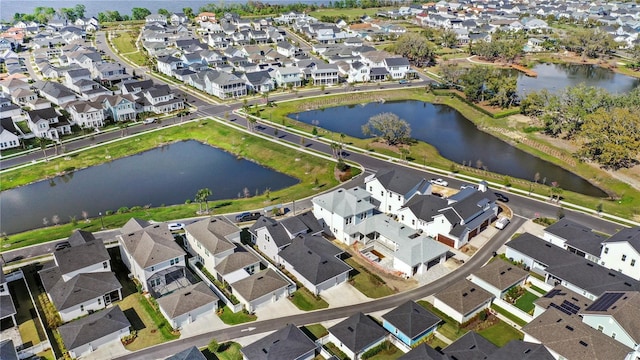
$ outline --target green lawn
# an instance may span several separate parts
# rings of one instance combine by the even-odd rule
[[[523,326],[527,324],[527,322],[512,314],[506,310],[492,303],[491,308],[502,315],[508,318],[508,319],[521,326]]]
[[[395,346],[391,343],[389,347],[387,350],[383,350],[377,354],[369,358],[369,359],[374,360],[393,360],[397,359],[403,355],[405,354]]]
[[[374,16],[377,12],[382,11],[393,9],[392,7],[383,7],[381,8],[370,8],[364,9],[360,8],[356,8],[338,9],[334,8],[320,9],[309,13],[309,15],[314,17],[319,18],[323,16],[338,17],[345,19],[354,19],[361,16],[365,15]]]
[[[231,325],[235,325],[248,322],[255,321],[257,318],[257,316],[248,313],[244,311],[241,311],[237,313],[233,313],[228,306],[225,306],[222,311],[222,312],[219,316],[222,321],[226,324]]]
[[[539,293],[544,295],[545,294],[548,292],[540,288],[533,285],[530,285],[530,288],[535,291]]]
[[[154,312],[152,307],[144,296],[136,292],[126,297],[117,303],[125,314],[132,325],[133,330],[137,330],[137,338],[131,343],[126,346],[126,350],[135,351],[178,338],[178,335],[172,335],[169,328],[170,326],[162,316]]]
[[[302,327],[301,330],[310,337],[314,341],[327,335],[328,335],[328,331],[323,325],[319,324],[310,324],[312,325],[307,325]]]
[[[443,319],[443,323],[438,327],[437,331],[444,336],[453,341],[463,336],[468,331],[460,327],[459,323],[450,317],[434,307],[431,303],[420,299],[417,303],[438,316]]]
[[[205,357],[209,360],[242,360],[242,355],[240,351],[241,345],[237,343],[233,342],[227,342],[221,344],[219,349],[216,353],[212,353],[206,348],[202,349],[201,351]]]
[[[512,340],[523,340],[523,333],[504,322],[500,321],[492,326],[486,329],[478,331],[478,334],[482,336],[498,347],[502,347]]]
[[[372,298],[379,298],[394,294],[395,292],[385,284],[383,280],[374,275],[352,258],[345,260],[345,262],[355,269],[358,273],[349,280],[352,285],[367,297]]]
[[[528,291],[524,291],[526,292],[516,301],[515,306],[520,309],[528,313],[532,312],[534,308],[534,304],[532,303],[539,297]]]
[[[8,288],[12,297],[17,312],[16,316],[16,320],[22,340],[24,344],[33,345],[38,344],[46,339],[46,336],[39,322],[34,305],[29,295],[29,292],[25,283],[23,280],[8,282]]]
[[[122,53],[127,53],[139,51],[135,45],[135,42],[137,38],[138,33],[134,31],[118,31],[116,36],[112,37],[111,39],[115,47]]]
[[[300,288],[293,293],[290,299],[295,306],[304,311],[309,311],[327,308],[329,305],[325,300],[319,297],[314,296],[308,289],[304,288]]]
[[[446,343],[435,336],[433,336],[425,342],[431,347],[437,350],[440,349],[440,350],[448,346],[449,344]]]
[[[343,360],[349,360],[349,357],[343,352],[334,344],[330,342],[324,345],[329,352],[337,357],[338,359]]]

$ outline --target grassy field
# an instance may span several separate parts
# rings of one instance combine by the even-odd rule
[[[241,345],[234,342],[227,342],[221,344],[219,349],[216,353],[211,353],[207,348],[201,350],[206,359],[211,360],[242,360],[243,357],[241,351],[240,353]]]
[[[489,341],[495,345],[499,347],[503,347],[509,342],[513,340],[522,340],[524,336],[521,332],[504,322],[500,321],[498,323],[486,329],[478,331],[478,334],[482,336]]]
[[[539,293],[544,295],[545,294],[548,292],[540,288],[533,285],[530,285],[530,288],[535,291]]]
[[[381,11],[385,11],[393,9],[393,7],[383,7],[379,8],[369,8],[365,9],[359,8],[337,9],[335,8],[319,9],[308,14],[313,17],[319,18],[323,16],[338,17],[346,20],[351,19],[355,19],[365,15],[374,16],[377,12]]]
[[[431,338],[426,341],[427,345],[437,350],[440,349],[440,350],[449,345],[435,336],[432,336]]]
[[[111,38],[113,46],[119,55],[128,59],[135,64],[140,66],[144,66],[146,62],[146,55],[136,47],[135,42],[138,36],[139,30],[130,30],[128,31],[123,31],[117,32],[117,36]]]
[[[319,297],[314,296],[308,289],[304,288],[300,288],[295,291],[290,299],[293,304],[301,310],[305,311],[309,311],[327,308],[329,305],[325,300]]]
[[[244,311],[239,311],[238,313],[234,313],[230,310],[228,306],[225,306],[222,311],[222,312],[219,316],[224,323],[228,325],[235,325],[239,324],[253,321],[257,320],[257,316],[248,313]]]
[[[534,304],[532,303],[539,297],[528,291],[524,291],[526,292],[516,301],[515,306],[520,309],[528,313],[532,312],[534,308]]]
[[[210,203],[216,213],[237,211],[261,208],[269,204],[277,204],[309,196],[332,187],[338,183],[333,174],[334,163],[308,154],[301,153],[270,141],[255,137],[209,120],[198,121],[167,128],[160,131],[139,135],[117,142],[70,155],[70,161],[60,158],[28,167],[3,173],[0,177],[4,190],[53,176],[106,162],[105,155],[108,154],[113,160],[178,141],[193,139],[235,154],[240,158],[245,158],[280,172],[301,180],[298,184],[288,188],[271,192],[269,203],[264,196],[214,201]],[[69,223],[12,235],[2,241],[3,251],[61,238],[68,237],[74,229],[82,229],[88,231],[98,231],[102,227],[99,219],[91,219],[87,222],[81,221],[75,224]],[[108,215],[103,218],[105,227],[110,228],[120,227],[132,217],[136,217],[158,221],[194,216],[199,206],[194,203],[155,208],[139,209],[121,214]],[[319,185],[314,184],[316,178]]]
[[[353,259],[351,258],[345,260],[346,263],[355,269],[358,273],[349,280],[352,285],[364,295],[370,298],[379,298],[394,294],[394,291],[390,288],[382,281],[372,274],[365,268]]]

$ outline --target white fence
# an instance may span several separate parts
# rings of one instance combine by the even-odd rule
[[[51,348],[51,346],[48,340],[47,340],[28,348],[18,351],[18,355],[19,359],[26,359],[36,355],[37,354]]]
[[[5,275],[5,279],[7,283],[10,282],[11,282],[24,278],[24,274],[23,274],[22,270],[17,270]]]
[[[501,299],[497,298],[496,297],[493,301],[494,304],[514,315],[524,321],[528,323],[532,321],[533,320],[533,316],[527,313],[507,302]]]
[[[527,280],[528,283],[529,281],[532,285],[544,290],[547,292],[551,290],[554,286],[547,283],[539,279],[532,276],[529,276]]]
[[[388,338],[389,341],[395,346],[402,351],[402,352],[407,353],[411,350],[411,347],[406,344],[394,336],[393,335],[389,335]]]
[[[193,257],[188,262],[190,267],[209,287],[219,298],[220,300],[228,306],[233,313],[240,312],[244,307],[244,305],[240,303],[235,305],[230,299],[225,296],[224,292],[217,287],[197,266],[197,258]]]

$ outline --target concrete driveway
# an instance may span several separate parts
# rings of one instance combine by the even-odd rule
[[[204,333],[213,330],[217,330],[224,329],[230,326],[226,324],[213,312],[199,318],[195,321],[187,325],[184,325],[180,331],[181,335],[181,338],[189,337]]]
[[[303,313],[305,312],[296,307],[288,298],[283,298],[275,302],[270,303],[256,310],[255,314],[259,320],[265,320],[283,317],[286,317]]]
[[[329,303],[329,308],[339,307],[356,304],[373,300],[364,295],[359,291],[348,283],[344,283],[322,292],[321,295],[322,298]]]

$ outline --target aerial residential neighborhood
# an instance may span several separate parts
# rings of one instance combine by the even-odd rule
[[[0,26],[0,359],[341,359],[556,360],[565,359],[640,360],[640,224],[638,216],[640,145],[635,129],[639,127],[640,7],[626,2],[528,1],[339,1],[212,4],[152,4],[147,1],[109,9],[82,2],[70,8],[25,7],[7,2]]]

